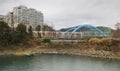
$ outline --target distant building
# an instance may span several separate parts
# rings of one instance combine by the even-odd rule
[[[41,13],[41,12],[36,10],[32,8],[28,8],[25,6],[17,6],[19,7],[14,7],[13,10],[13,12],[9,12],[5,17],[5,23],[6,21],[9,25],[9,26],[13,27],[11,26],[17,27],[18,24],[22,23],[26,25],[27,27],[32,26],[34,30],[37,25],[38,25],[42,26],[43,24],[43,13]]]
[[[3,15],[0,15],[0,21],[3,21],[4,17]]]

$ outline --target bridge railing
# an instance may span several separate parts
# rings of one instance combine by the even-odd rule
[[[71,33],[73,32],[66,32],[68,33],[64,32],[60,32],[50,31],[42,31],[44,32],[38,31],[40,32],[36,31],[33,31],[33,35],[36,37],[38,37],[38,33],[42,35],[42,38],[46,38],[55,39],[79,39],[86,38],[99,37],[107,37],[109,36],[104,36],[98,33],[97,35],[93,35],[95,34],[90,32],[89,33],[83,32],[77,32]]]

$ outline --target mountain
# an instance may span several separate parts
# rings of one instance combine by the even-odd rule
[[[114,30],[109,27],[102,26],[98,26],[97,28],[104,32],[106,35],[110,35],[112,32]]]

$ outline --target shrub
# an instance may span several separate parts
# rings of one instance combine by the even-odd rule
[[[112,40],[108,38],[100,38],[102,39],[98,38],[91,38],[89,41],[90,44],[92,45],[96,45],[95,48],[97,50],[101,50],[110,51],[111,49],[112,44]]]
[[[108,46],[112,44],[112,43],[111,39],[107,38],[103,38],[100,40],[100,44],[104,46]]]
[[[38,37],[41,38],[41,33],[38,32]]]
[[[88,42],[92,45],[98,45],[100,43],[100,39],[96,38],[91,38]]]
[[[117,45],[117,47],[119,43],[120,45],[120,40],[117,40],[113,39],[112,41],[112,45]]]
[[[96,45],[108,46],[112,44],[112,43],[111,39],[107,38],[101,38],[103,39],[95,38],[91,38],[89,41],[90,44],[94,45],[98,44]]]
[[[115,52],[118,51],[120,51],[120,40],[118,40],[112,39],[112,47],[110,47],[111,50]]]
[[[43,39],[43,42],[46,43],[50,43],[52,41],[49,39]]]

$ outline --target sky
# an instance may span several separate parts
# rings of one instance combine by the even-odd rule
[[[57,30],[63,28],[71,27],[84,24],[90,24],[96,26],[105,26],[109,27],[114,28],[114,25],[118,22],[120,22],[120,0],[0,0],[0,15],[4,15],[8,13],[10,11],[12,11],[13,7],[15,7],[21,5],[27,6],[29,8],[34,8],[39,11],[41,11],[44,15],[44,23],[46,23],[50,26]]]

